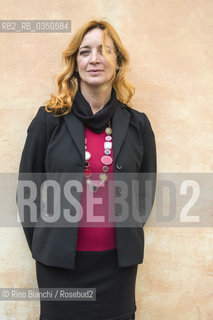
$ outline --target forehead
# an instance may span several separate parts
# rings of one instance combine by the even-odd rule
[[[80,47],[85,46],[100,46],[102,43],[103,31],[101,29],[97,28],[96,28],[89,31],[85,34],[81,43]],[[113,46],[113,42],[111,38],[107,34],[106,36],[106,44],[111,46],[112,48]]]

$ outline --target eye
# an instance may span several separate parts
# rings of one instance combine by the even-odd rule
[[[106,52],[109,54],[111,54],[112,53],[110,48],[105,48]],[[101,47],[99,51],[102,56],[103,54],[103,50]]]
[[[81,51],[80,54],[81,55],[85,55],[89,53],[89,51],[87,50],[83,50],[85,51]]]
[[[108,54],[112,54],[112,52],[111,48],[108,47],[105,49]]]
[[[109,53],[111,53],[111,49],[110,48],[106,48],[106,51]]]

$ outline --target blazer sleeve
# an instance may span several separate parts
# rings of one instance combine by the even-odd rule
[[[143,157],[139,172],[139,200],[140,212],[142,212],[142,226],[144,226],[147,221],[152,209],[154,201],[156,188],[157,163],[156,146],[154,133],[152,129],[151,124],[148,118],[145,113],[141,113],[143,114],[144,123],[142,135],[143,147]]]
[[[16,194],[16,203],[17,201],[19,215],[21,216],[21,221],[24,232],[31,252],[33,233],[36,222],[31,220],[32,218],[30,210],[30,206],[26,205],[24,199],[33,199],[35,195],[36,197],[33,201],[35,205],[34,206],[36,209],[36,219],[38,219],[40,212],[40,189],[41,185],[45,179],[45,163],[44,165],[47,143],[47,139],[46,126],[45,122],[46,114],[45,107],[40,107],[36,115],[30,124],[27,130],[27,136],[22,153],[19,167],[18,182],[18,186]],[[36,188],[36,194],[32,195],[32,190],[24,185],[26,180],[31,182]]]

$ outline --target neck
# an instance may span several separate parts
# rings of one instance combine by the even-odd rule
[[[105,104],[109,101],[111,96],[112,86],[100,87],[88,87],[86,86],[82,83],[80,83],[80,86],[81,92],[85,99],[87,100],[91,107],[93,114],[97,113],[97,112],[103,108]]]

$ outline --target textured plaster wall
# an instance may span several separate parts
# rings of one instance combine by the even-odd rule
[[[130,54],[131,66],[129,77],[136,87],[136,95],[132,101],[135,108],[146,113],[149,117],[156,137],[158,156],[158,172],[213,172],[213,158],[212,147],[213,143],[212,126],[213,112],[212,103],[213,75],[212,71],[213,63],[212,40],[213,2],[209,0],[121,0],[113,0],[27,1],[1,0],[1,19],[71,19],[73,32],[86,21],[96,18],[105,19],[114,25]],[[136,288],[137,320],[213,320],[213,256],[212,251],[213,237],[211,228],[151,228],[145,227],[146,246],[144,263],[139,266]],[[4,173],[17,172],[28,125],[38,109],[55,89],[52,78],[61,69],[61,53],[67,45],[72,35],[68,33],[5,34],[1,33],[0,65],[1,69],[0,84],[1,99],[0,110],[0,131],[1,155],[0,170]],[[36,287],[35,262],[31,257],[22,229],[14,228],[0,228],[0,287]],[[0,320],[38,320],[39,308],[39,301],[22,302],[0,302]],[[13,203],[15,197],[12,186],[7,195]],[[1,182],[1,195],[5,193],[4,183]],[[15,205],[11,204],[13,213]]]

